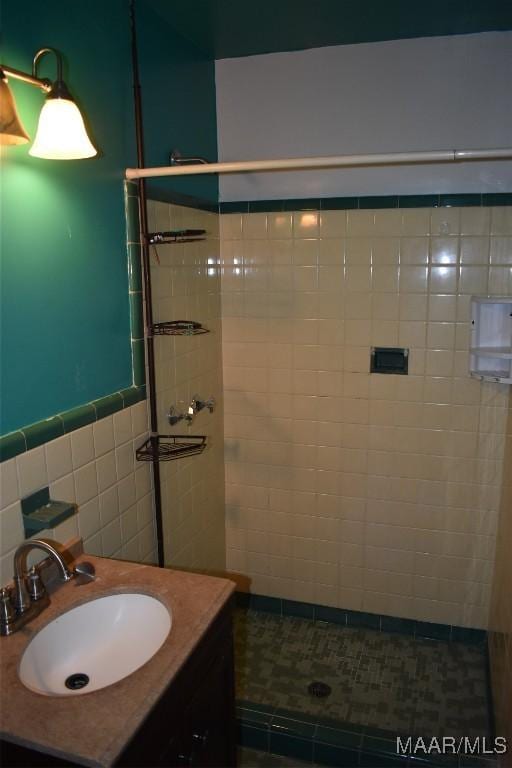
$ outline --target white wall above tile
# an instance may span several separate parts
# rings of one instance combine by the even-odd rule
[[[512,32],[495,32],[478,34],[422,38],[321,48],[220,60],[215,63],[219,161],[388,152],[423,151],[439,149],[492,148],[509,147],[512,133],[512,104],[509,97],[512,62]],[[509,191],[512,187],[512,162],[472,163],[280,173],[229,174],[220,177],[221,200],[243,200],[338,196]]]

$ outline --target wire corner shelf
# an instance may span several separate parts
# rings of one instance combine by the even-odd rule
[[[189,336],[200,335],[210,333],[210,330],[206,328],[199,322],[186,320],[175,320],[155,323],[151,326],[151,335],[154,336],[162,335],[173,336]]]
[[[203,452],[207,445],[207,436],[169,435],[155,435],[147,439],[136,451],[136,459],[139,461],[155,462],[170,461],[185,457],[199,454]]]
[[[180,230],[163,231],[151,233],[147,233],[146,237],[149,245],[171,244],[200,241],[205,240],[206,230],[202,229],[182,229]]]

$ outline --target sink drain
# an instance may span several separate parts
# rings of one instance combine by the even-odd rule
[[[308,692],[313,696],[319,698],[323,698],[328,697],[331,693],[332,689],[329,685],[323,682],[317,681],[311,682],[308,687]]]
[[[76,673],[67,677],[65,682],[66,687],[72,690],[78,690],[85,687],[89,682],[90,679],[89,676],[83,673]]]

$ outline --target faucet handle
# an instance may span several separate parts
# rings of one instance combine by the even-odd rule
[[[95,568],[93,564],[89,562],[85,561],[77,564],[73,570],[74,576],[78,579],[80,579],[79,584],[84,584],[95,580],[96,577],[95,572]]]
[[[214,412],[216,404],[215,397],[211,396],[207,399],[203,399],[198,395],[194,395],[192,401],[191,405],[194,412],[198,413],[206,407],[210,413]]]
[[[27,587],[27,590],[31,600],[35,602],[42,598],[45,594],[46,590],[40,575],[38,567],[34,565],[30,569],[27,575],[26,583]]]
[[[30,597],[26,585],[24,575],[14,576],[14,588],[15,592],[14,597],[14,606],[18,614],[21,614],[28,610],[31,604]]]
[[[2,588],[0,591],[0,626],[7,626],[15,619],[15,613],[11,598],[11,591],[7,588]]]

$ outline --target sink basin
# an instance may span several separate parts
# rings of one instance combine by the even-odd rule
[[[96,599],[72,609],[56,618],[39,632],[28,645],[22,657],[18,675],[26,687],[40,694],[53,696],[60,695],[79,695],[103,688],[120,680],[129,675],[146,663],[159,649],[169,634],[172,622],[170,612],[159,600],[143,594],[132,593],[113,595]]]

